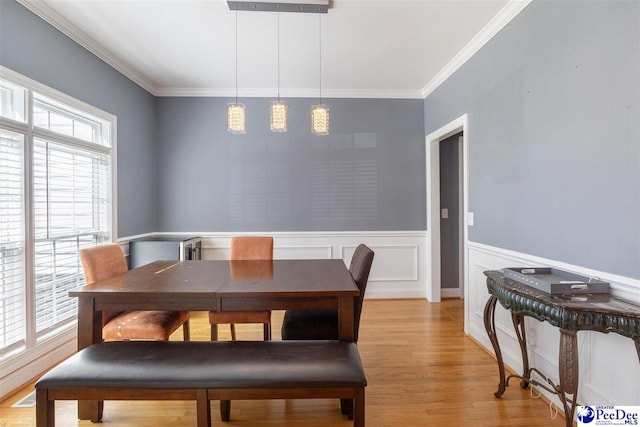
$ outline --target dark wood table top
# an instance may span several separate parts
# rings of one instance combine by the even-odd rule
[[[90,285],[86,285],[69,293],[71,297],[176,297],[189,297],[218,298],[272,296],[278,297],[357,296],[359,291],[343,261],[338,259],[321,259],[317,260],[233,261],[157,261],[129,271],[122,275]]]

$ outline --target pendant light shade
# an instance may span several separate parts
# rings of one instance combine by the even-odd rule
[[[322,136],[325,135],[329,135],[329,129],[330,111],[329,106],[322,104],[312,106],[312,115],[311,119],[312,125],[312,130],[313,134]]]
[[[276,132],[287,132],[287,106],[285,103],[278,101],[272,101],[270,109],[270,127],[271,131]]]
[[[228,104],[227,112],[228,128],[228,132],[236,134],[242,134],[246,133],[246,108],[244,104],[235,102],[237,103]]]

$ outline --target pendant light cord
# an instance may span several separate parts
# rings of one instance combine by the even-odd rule
[[[320,101],[320,105],[322,105],[322,38],[321,23],[321,19],[322,15],[318,13],[319,19],[319,86],[320,98],[319,96]]]
[[[236,88],[235,95],[235,103],[237,106],[238,100],[238,12],[236,8],[235,15],[235,84]]]
[[[278,41],[277,39],[278,47],[277,52],[278,68],[277,66],[278,73],[277,77],[278,97],[278,104],[280,101],[280,12],[278,12],[277,15],[277,35]]]

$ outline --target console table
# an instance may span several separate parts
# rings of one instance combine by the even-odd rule
[[[614,332],[634,340],[640,361],[640,305],[636,305],[608,294],[588,294],[558,295],[546,293],[504,277],[503,271],[484,271],[490,296],[484,310],[484,321],[486,330],[495,352],[498,364],[500,379],[498,391],[493,394],[501,398],[511,378],[521,379],[521,387],[526,388],[531,384],[542,388],[558,396],[563,404],[567,427],[572,427],[575,410],[578,386],[578,358],[577,331],[596,331],[604,333]],[[554,384],[547,378],[548,384],[532,378],[532,372],[545,377],[539,370],[529,367],[527,349],[524,316],[547,322],[560,329],[559,364],[559,384]],[[512,319],[521,350],[523,365],[523,374],[505,377],[505,368],[497,337],[495,325],[495,307],[498,300],[503,307],[511,312]]]

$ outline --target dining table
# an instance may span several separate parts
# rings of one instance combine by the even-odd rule
[[[342,259],[308,259],[303,260],[239,260],[157,261],[131,270],[121,275],[78,288],[69,292],[69,296],[78,298],[78,351],[102,340],[102,312],[115,312],[141,310],[233,311],[256,310],[302,310],[333,309],[338,311],[339,340],[354,341],[354,297],[359,296],[359,290]],[[78,419],[101,420],[103,406],[102,401],[78,401]]]

